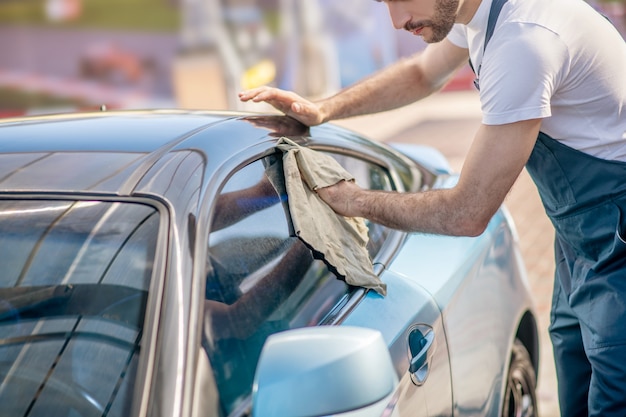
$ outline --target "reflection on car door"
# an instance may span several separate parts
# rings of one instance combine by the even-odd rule
[[[371,293],[360,303],[343,324],[348,325],[373,328],[380,331],[389,347],[392,359],[400,380],[393,402],[389,407],[390,415],[401,417],[408,416],[441,416],[452,415],[452,403],[451,378],[446,337],[443,327],[440,310],[430,295],[422,288],[403,277],[388,271],[383,271],[382,278],[388,285],[388,295],[384,298]]]
[[[235,172],[225,184],[214,200],[214,214],[208,241],[203,346],[208,355],[220,395],[220,405],[224,415],[228,415],[251,395],[254,374],[262,346],[268,336],[279,331],[320,324],[337,303],[354,289],[336,278],[321,261],[314,259],[311,252],[293,233],[287,203],[287,197],[282,176],[282,157],[278,154],[252,163]]]
[[[373,328],[380,331],[389,346],[391,354],[400,382],[389,411],[395,416],[439,416],[452,415],[452,399],[451,376],[446,337],[442,323],[441,312],[431,295],[421,287],[399,275],[384,270],[380,278],[388,285],[388,294],[384,299],[371,292],[341,324]],[[371,162],[359,159],[353,156],[332,154],[336,160],[355,176],[356,181],[361,187],[377,190],[393,190],[401,187],[395,187],[387,169]],[[372,259],[377,260],[378,251],[388,243],[388,237],[395,232],[381,225],[368,222],[370,238],[369,246]],[[378,259],[383,265],[387,259]]]
[[[293,233],[282,174],[282,159],[280,153],[251,163],[233,173],[214,200],[213,215],[208,241],[203,346],[208,356],[219,391],[221,408],[224,415],[234,413],[250,396],[257,362],[263,345],[268,336],[279,331],[322,324],[331,313],[336,316],[339,305],[355,290],[330,272]],[[394,411],[395,415],[408,416],[446,415],[451,409],[450,376],[445,338],[438,308],[424,290],[391,273],[384,273],[383,279],[394,287],[385,299],[371,292],[349,315],[340,316],[339,322],[380,330],[388,344],[400,381]],[[332,155],[356,176],[360,185],[370,189],[392,190],[393,186],[388,172],[382,167],[353,157]],[[373,260],[394,231],[370,222],[370,254]],[[409,373],[412,359],[415,369]]]

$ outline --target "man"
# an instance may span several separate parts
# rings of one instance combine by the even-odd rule
[[[385,0],[395,27],[422,36],[429,45],[421,54],[399,62],[328,99],[312,103],[291,92],[264,87],[240,93],[240,100],[264,101],[305,124],[314,125],[341,118],[387,110],[416,101],[440,89],[469,57],[477,76],[483,119],[466,159],[458,185],[451,189],[414,193],[390,193],[365,190],[348,181],[317,191],[335,211],[346,216],[359,216],[403,230],[442,234],[475,236],[482,233],[525,165],[538,186],[544,206],[556,229],[556,275],[550,329],[555,354],[561,412],[563,416],[622,416],[626,414],[626,44],[610,22],[581,0]]]

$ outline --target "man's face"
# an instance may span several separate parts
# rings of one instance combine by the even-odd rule
[[[440,42],[445,38],[452,28],[457,18],[458,7],[460,0],[384,0],[387,4],[394,26],[398,29],[404,29],[418,36],[422,36],[425,42],[430,43]]]

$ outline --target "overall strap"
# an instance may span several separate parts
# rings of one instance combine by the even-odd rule
[[[483,54],[493,34],[497,20],[503,6],[508,0],[493,0],[490,10],[485,38],[483,49]]]
[[[493,0],[491,4],[490,11],[488,18],[487,28],[483,48],[483,56],[488,43],[492,37],[495,27],[497,21],[500,13],[503,6],[508,0]],[[470,58],[469,64],[473,72],[478,76],[480,71],[480,65],[477,71],[475,70]]]

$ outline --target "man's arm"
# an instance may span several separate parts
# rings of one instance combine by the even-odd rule
[[[468,53],[466,49],[459,48],[447,40],[438,43],[429,44],[425,50],[409,58],[403,59],[329,98],[318,102],[325,121],[338,119],[390,110],[409,104],[428,96],[441,88],[467,59]]]
[[[318,195],[338,213],[348,217],[363,217],[396,229],[418,232],[460,236],[477,236],[484,231],[489,221],[500,206],[530,156],[540,128],[541,118],[497,126],[482,125],[478,131],[466,160],[458,183],[454,188],[416,193],[404,193],[364,190],[352,182],[341,182],[334,186],[318,189]]]
[[[467,60],[468,54],[467,50],[456,46],[446,39],[439,43],[429,44],[424,51],[406,59],[401,60],[329,98],[314,102],[305,99],[294,93],[270,87],[262,87],[242,92],[238,95],[242,101],[267,102],[282,112],[310,126],[320,124],[328,121],[389,110],[403,106],[425,97],[440,89]]]

